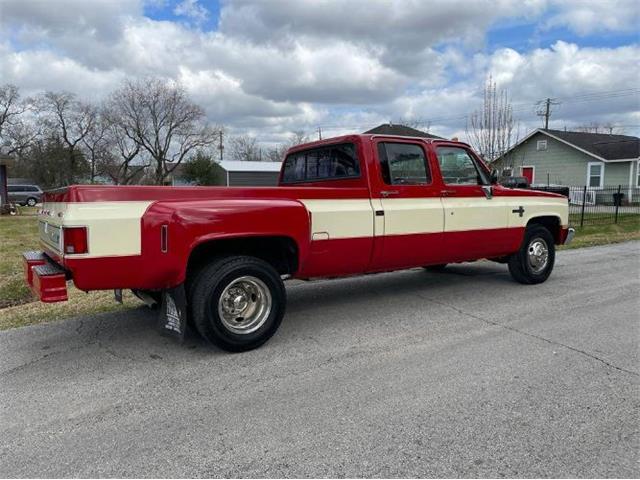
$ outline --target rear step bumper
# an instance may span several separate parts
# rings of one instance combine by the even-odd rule
[[[54,302],[66,301],[68,299],[67,290],[67,275],[64,269],[55,263],[41,251],[30,251],[23,253],[23,259],[25,279],[34,294],[38,297],[40,301],[49,303]]]

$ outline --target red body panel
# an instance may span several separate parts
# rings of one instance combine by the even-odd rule
[[[523,236],[523,228],[502,228],[489,230],[334,239],[311,243],[309,214],[301,199],[380,199],[385,187],[374,152],[376,141],[386,140],[415,142],[417,139],[363,135],[354,135],[294,147],[292,151],[321,145],[349,141],[356,145],[361,164],[361,178],[291,186],[243,188],[226,187],[85,186],[73,186],[46,194],[45,202],[153,201],[141,219],[141,255],[88,258],[59,255],[49,250],[48,254],[68,271],[77,287],[83,290],[126,288],[146,290],[164,289],[184,282],[189,258],[194,249],[204,242],[236,238],[259,237],[284,237],[296,244],[299,268],[293,275],[300,278],[338,276],[508,255],[518,249]],[[459,142],[421,140],[432,174],[432,184],[424,186],[402,186],[398,198],[440,198],[445,187],[439,174],[435,149],[439,145],[461,146]],[[527,190],[508,189],[497,185],[493,187],[493,196],[558,196],[550,193]],[[60,280],[33,280],[39,289],[54,288]],[[164,224],[168,230],[166,253],[161,247],[161,229]],[[471,196],[479,194],[469,189],[459,191],[458,196]]]

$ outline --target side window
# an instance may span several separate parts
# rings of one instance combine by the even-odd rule
[[[10,193],[16,192],[18,191],[18,187],[16,186],[8,185],[8,192],[12,192]]]
[[[378,156],[381,166],[382,174],[384,182],[389,185],[423,185],[431,183],[431,175],[428,167],[423,149],[418,145],[414,144],[402,143],[382,142],[378,144]]]
[[[285,159],[282,183],[295,183],[334,180],[349,178],[356,178],[360,176],[359,164],[354,144],[340,144],[291,154]]]
[[[39,191],[38,187],[34,186],[29,186],[28,188],[27,186],[27,191],[33,192],[37,192]]]
[[[285,161],[284,166],[283,177],[283,181],[287,183],[301,182],[305,180],[305,172],[306,166],[305,161],[305,157],[304,153],[300,154],[289,155]]]
[[[485,185],[489,183],[486,173],[483,169],[478,166],[474,160],[465,149],[456,147],[439,147],[437,150],[437,156],[444,183],[451,185]]]

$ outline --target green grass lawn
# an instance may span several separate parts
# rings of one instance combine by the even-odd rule
[[[129,292],[125,292],[123,306],[113,300],[113,292],[107,291],[85,293],[78,290],[69,283],[69,301],[51,304],[37,303],[24,282],[21,252],[38,248],[38,233],[35,209],[23,209],[20,216],[0,216],[0,330],[10,328],[76,316],[130,308],[141,305],[140,301]],[[572,244],[560,249],[577,248],[640,239],[640,216],[635,216],[615,225],[599,225],[576,228],[576,236]]]
[[[67,318],[72,316],[124,309],[141,305],[141,302],[130,293],[125,293],[123,305],[115,303],[112,291],[83,293],[69,284],[69,301],[49,304],[37,302],[26,285],[24,278],[21,253],[25,251],[38,249],[38,236],[37,219],[34,214],[35,209],[23,209],[19,216],[0,216],[0,330],[20,326]]]
[[[615,224],[605,225],[587,225],[581,228],[576,226],[576,234],[572,243],[566,246],[559,247],[562,249],[569,249],[600,245],[614,243],[618,243],[631,240],[640,240],[640,217],[635,216],[635,218]]]

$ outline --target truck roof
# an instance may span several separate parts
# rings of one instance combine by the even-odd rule
[[[305,143],[293,146],[287,152],[291,152],[328,145],[345,142],[352,142],[359,138],[363,138],[370,139],[379,138],[403,140],[409,139],[427,143],[436,143],[458,144],[462,146],[470,147],[467,143],[456,140],[451,140],[435,138],[417,137],[383,134],[346,134],[348,135],[337,136]]]

